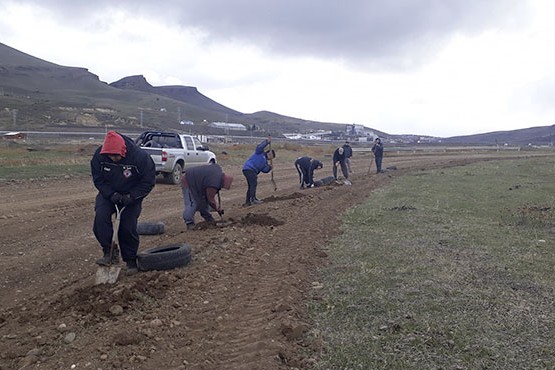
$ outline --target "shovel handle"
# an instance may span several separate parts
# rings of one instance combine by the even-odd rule
[[[119,246],[119,237],[118,237],[120,222],[121,214],[125,208],[125,206],[124,206],[120,208],[116,203],[115,207],[116,211],[114,224],[113,227],[113,234],[112,241],[110,249],[110,263],[111,265],[111,260],[113,256],[114,250],[115,249]]]
[[[271,173],[271,181],[273,185],[274,189],[274,191],[277,191],[277,185],[274,179],[273,162],[273,158],[270,159]],[[271,140],[268,144],[270,152],[271,150],[272,152],[271,142]]]

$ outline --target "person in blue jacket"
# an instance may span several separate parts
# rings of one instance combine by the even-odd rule
[[[249,206],[262,203],[262,201],[256,198],[257,181],[257,177],[260,172],[268,173],[272,170],[272,166],[267,162],[275,157],[275,150],[264,150],[271,142],[271,136],[264,140],[256,147],[255,151],[247,160],[244,164],[242,171],[246,179],[248,186],[246,196],[246,200],[243,206]]]
[[[95,151],[90,163],[93,182],[98,191],[95,202],[95,215],[93,227],[93,232],[103,251],[103,257],[95,261],[99,265],[119,264],[119,250],[110,255],[113,233],[112,214],[114,214],[116,205],[120,208],[125,207],[121,214],[118,235],[122,259],[127,263],[127,275],[138,273],[136,258],[139,245],[139,235],[137,231],[138,219],[142,209],[142,200],[154,189],[156,176],[155,165],[149,154],[139,148],[132,139],[113,131],[108,131],[102,146]]]
[[[300,188],[303,189],[306,187],[314,187],[314,170],[323,168],[323,163],[317,159],[313,159],[307,156],[297,158],[295,162],[295,166],[299,174]]]

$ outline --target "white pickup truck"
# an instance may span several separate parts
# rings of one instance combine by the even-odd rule
[[[142,149],[148,152],[156,164],[156,174],[162,174],[169,183],[176,184],[180,182],[183,170],[191,167],[205,164],[216,163],[216,155],[200,142],[196,137],[189,135],[170,132],[152,131],[144,131],[136,140],[137,145]]]

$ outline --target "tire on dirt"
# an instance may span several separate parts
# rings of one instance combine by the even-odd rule
[[[191,259],[191,246],[183,243],[169,245],[151,248],[141,252],[137,255],[137,259],[139,270],[143,271],[162,270],[168,270],[187,265]]]
[[[173,168],[171,173],[166,173],[165,172],[164,177],[168,183],[176,185],[180,183],[183,169],[183,167],[180,163],[176,163]]]
[[[137,231],[139,235],[156,235],[161,234],[165,232],[165,224],[161,222],[151,223],[153,222],[139,222],[137,225]]]
[[[322,179],[318,180],[314,182],[315,187],[321,187],[319,186],[329,185],[334,182],[335,178],[333,176],[329,176]]]

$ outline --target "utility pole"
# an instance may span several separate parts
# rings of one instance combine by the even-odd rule
[[[181,123],[181,108],[179,107],[177,107],[177,116],[178,114],[177,119],[178,123]]]
[[[14,128],[16,126],[17,122],[17,116],[18,110],[16,109],[12,109],[12,116]]]
[[[140,112],[140,126],[142,129],[143,125],[143,110],[141,107]]]

